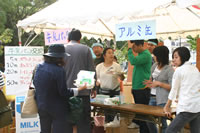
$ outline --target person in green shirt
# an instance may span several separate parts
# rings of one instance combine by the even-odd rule
[[[136,104],[144,104],[148,105],[149,104],[150,94],[150,89],[144,84],[142,83],[146,80],[149,80],[151,72],[152,60],[151,53],[148,51],[149,50],[144,48],[144,40],[132,40],[128,41],[128,59],[132,66],[133,64],[134,66],[132,77],[132,93]],[[146,122],[140,121],[135,121],[134,119],[133,123],[134,122],[140,126],[140,133],[149,133],[149,130],[147,126]],[[139,54],[136,56],[134,55],[132,51],[132,49],[135,53]]]

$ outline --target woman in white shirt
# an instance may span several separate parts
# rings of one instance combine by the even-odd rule
[[[101,63],[97,65],[96,69],[97,77],[97,86],[100,86],[99,93],[101,94],[110,95],[108,96],[112,97],[116,95],[119,95],[120,91],[118,77],[118,73],[121,72],[121,68],[119,64],[115,62],[114,61],[114,50],[111,48],[105,48],[103,52],[104,62]]]
[[[188,123],[190,124],[190,129],[191,133],[200,133],[200,81],[200,73],[196,67],[191,65],[192,64],[188,62],[190,58],[190,51],[185,47],[180,47],[176,49],[175,49],[172,56],[173,58],[173,62],[175,65],[177,67],[173,76],[172,83],[172,87],[169,95],[167,103],[164,108],[164,111],[168,117],[171,117],[171,113],[170,108],[172,101],[176,99],[176,97],[178,98],[178,102],[176,110],[177,115],[174,120],[173,120],[169,126],[166,131],[166,133],[176,133],[179,131]]]

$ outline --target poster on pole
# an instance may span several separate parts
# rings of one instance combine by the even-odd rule
[[[15,103],[15,110],[16,126],[16,133],[40,133],[40,123],[38,114],[30,115],[28,115],[21,113],[22,105],[25,99],[25,96],[16,96]]]
[[[150,20],[146,21],[142,21],[127,23],[117,24],[116,27],[116,41],[120,41],[133,40],[140,40],[144,39],[144,40],[148,39],[152,39],[156,38],[156,21],[154,20]]]
[[[64,44],[68,43],[68,33],[72,30],[69,28],[67,29],[51,30],[46,30],[44,31],[45,45],[56,44]]]
[[[6,95],[26,95],[28,89],[31,82],[32,74],[33,70],[37,64],[43,60],[44,48],[42,47],[25,47],[15,46],[9,47],[11,46],[6,46],[5,49],[5,65],[6,85]]]

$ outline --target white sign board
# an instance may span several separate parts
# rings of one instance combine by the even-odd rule
[[[151,20],[147,21],[143,21],[128,23],[117,24],[116,27],[116,41],[134,40],[151,39],[157,38],[156,37],[156,21],[154,20]]]
[[[23,103],[25,99],[25,96],[16,96],[15,105],[15,109],[16,125],[16,133],[39,133],[40,131],[40,125],[39,116],[37,115],[25,115],[21,113],[21,108]]]
[[[32,72],[35,67],[38,63],[42,61],[42,56],[44,52],[44,51],[43,47],[23,47],[15,46],[11,47],[7,46],[6,48],[5,46],[5,65],[6,85],[6,94],[9,95],[24,95],[26,94],[30,84],[32,76]]]

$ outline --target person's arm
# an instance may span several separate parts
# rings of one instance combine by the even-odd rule
[[[172,100],[169,100],[169,98],[163,109],[164,112],[167,116],[168,117],[170,118],[171,116],[171,108]]]
[[[148,85],[146,87],[150,88],[153,81],[152,74],[154,71],[157,65],[157,63],[156,64],[155,62],[151,68],[151,75],[149,79],[150,80],[145,80],[144,79],[143,84]]]
[[[101,63],[97,65],[96,68],[96,78],[97,76],[96,86],[100,86],[100,81],[99,83],[100,79],[100,71]]]
[[[178,90],[180,89],[180,85],[181,81],[180,79],[181,79],[180,71],[177,69],[174,74],[173,77],[172,82],[172,86],[170,92],[168,96],[168,100],[164,108],[164,113],[168,116],[166,117],[171,117],[171,108],[172,100],[175,100],[177,95]]]
[[[79,91],[83,90],[87,88],[85,84],[83,87],[77,88],[68,88],[66,84],[66,75],[64,69],[63,69],[59,71],[57,71],[58,76],[57,74],[58,77],[55,77],[57,80],[56,79],[57,83],[56,82],[58,89],[60,95],[66,97],[77,96]]]
[[[87,88],[86,83],[84,86],[77,88],[69,88],[67,89],[73,90],[74,96],[77,96],[79,91],[83,90]]]
[[[182,71],[181,73],[180,69],[176,68],[178,69],[174,72],[172,79],[172,83],[170,92],[168,96],[168,99],[172,100],[176,100],[176,98],[178,94],[180,88],[181,82],[181,75]]]
[[[87,67],[88,71],[94,71],[95,72],[95,68],[94,63],[91,52],[89,47],[88,46],[87,57]],[[91,97],[94,98],[96,97],[96,91],[97,87],[96,86],[96,82],[95,84],[91,91]],[[96,80],[96,73],[95,73],[95,77],[94,77]]]
[[[168,83],[164,83],[159,81],[155,81],[152,83],[152,87],[160,87],[165,89],[169,91],[171,90],[172,79],[174,71],[172,68],[171,68],[167,69],[167,71]]]
[[[165,88],[163,89],[170,90],[171,89],[171,85],[169,84],[158,81],[153,81],[151,85],[151,87],[154,87],[152,88],[156,87]]]
[[[150,60],[152,60],[150,55],[146,54],[142,54],[137,56],[134,56],[132,52],[132,49],[129,49],[128,52],[128,60],[130,61],[131,65],[135,65],[142,64],[140,65],[145,64]]]
[[[87,62],[86,60],[87,66],[87,70],[90,71],[94,71],[95,73],[95,68],[94,63],[90,49],[88,47],[87,56]]]
[[[4,85],[5,85],[3,75],[1,71],[0,74],[0,90],[3,89]]]

